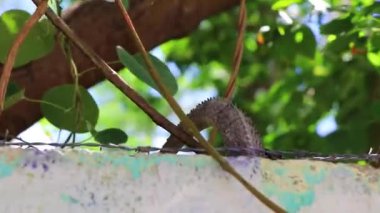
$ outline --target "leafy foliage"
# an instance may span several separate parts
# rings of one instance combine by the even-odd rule
[[[55,43],[54,34],[55,36],[55,29],[50,23],[47,19],[42,19],[38,24],[34,26],[21,46],[15,62],[14,67],[18,67],[44,56],[50,52],[53,48]],[[27,12],[20,10],[9,10],[0,16],[0,59],[0,63],[4,63],[9,50],[12,44],[18,33],[26,21],[30,16]]]
[[[93,90],[96,95],[97,102],[100,109],[100,113],[97,125],[97,128],[102,129],[106,129],[112,126],[121,128],[132,136],[128,138],[128,146],[140,146],[151,145],[154,135],[154,131],[157,126],[153,123],[149,117],[143,112],[122,93],[119,91],[114,89],[114,85],[106,81],[97,85]],[[129,85],[133,85],[134,89],[144,95],[148,102],[154,106],[159,111],[163,113],[168,114],[170,110],[165,103],[149,86],[142,82],[127,69],[124,69],[118,73],[125,79]]]
[[[236,104],[252,117],[264,138],[265,146],[277,149],[299,149],[323,152],[367,152],[370,147],[379,147],[379,88],[379,35],[377,31],[379,3],[372,1],[351,1],[351,5],[343,5],[344,1],[329,1],[329,10],[316,10],[317,6],[307,1],[260,1],[248,2],[248,19],[244,53],[237,91],[234,98]],[[195,64],[203,71],[192,84],[199,86],[206,84],[212,84],[218,87],[222,95],[231,65],[231,55],[235,38],[234,17],[238,16],[236,10],[203,22],[198,31],[187,38],[167,43],[162,47],[168,59],[174,61],[184,70]],[[327,116],[333,118],[339,126],[328,135],[318,134],[319,122]],[[282,18],[285,13],[293,21],[289,24]],[[273,10],[282,10],[280,14]]]
[[[117,52],[120,60],[122,64],[128,68],[134,75],[147,84],[158,91],[157,86],[150,75],[144,62],[141,54],[137,54],[133,56],[126,51],[121,47],[117,47]],[[160,78],[168,88],[172,95],[173,95],[177,92],[178,88],[176,80],[166,65],[153,55],[149,55],[150,59],[157,70],[160,76]]]
[[[50,122],[60,129],[65,129],[70,131],[79,133],[83,132],[87,132],[93,129],[96,125],[99,114],[99,110],[94,100],[91,96],[86,89],[80,86],[76,87],[75,85],[61,85],[53,88],[46,92],[43,97],[43,102],[41,103],[41,107],[43,114],[47,119]]]

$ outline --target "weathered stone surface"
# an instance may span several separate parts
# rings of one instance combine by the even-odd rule
[[[210,157],[202,155],[192,156],[183,156],[155,154],[140,154],[132,156],[122,151],[106,151],[99,153],[78,150],[44,151],[0,148],[0,212],[271,212],[244,189],[237,181],[224,171]],[[303,160],[272,160],[242,157],[227,158],[232,165],[263,193],[290,212],[377,212],[380,208],[380,171],[371,167],[351,164],[340,164]]]

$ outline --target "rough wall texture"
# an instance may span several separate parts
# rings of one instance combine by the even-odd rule
[[[0,153],[0,212],[271,212],[248,193],[239,183],[226,173],[208,156],[143,155],[132,156],[120,151],[108,151],[101,153],[92,153],[85,151],[50,151],[42,152],[33,150],[9,149],[1,148]],[[346,164],[336,164],[312,161],[300,160],[277,161],[241,157],[228,159],[230,163],[265,194],[290,212],[377,212],[380,207],[380,171],[373,168]]]

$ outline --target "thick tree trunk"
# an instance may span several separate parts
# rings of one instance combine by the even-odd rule
[[[146,48],[150,49],[168,40],[185,36],[194,30],[203,19],[228,9],[238,4],[239,0],[131,0],[130,5],[130,15]],[[82,38],[103,58],[107,61],[117,60],[115,46],[120,45],[132,53],[136,51],[126,26],[114,3],[110,3],[100,0],[92,0],[76,4],[66,11],[64,17],[66,21],[77,34]],[[73,82],[69,71],[68,66],[58,43],[53,52],[47,56],[12,71],[12,79],[26,90],[26,97],[40,100],[44,92],[50,88],[58,85]],[[16,135],[30,126],[41,118],[41,114],[39,104],[23,101],[0,114],[0,133],[7,131],[12,135]],[[80,83],[87,88],[104,79],[102,72],[94,71],[86,74],[80,79]],[[93,67],[91,61],[78,50],[74,48],[73,55],[79,71]],[[115,70],[121,67],[114,66]]]

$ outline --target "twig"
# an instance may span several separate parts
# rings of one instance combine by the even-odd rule
[[[228,99],[232,99],[233,92],[236,87],[236,80],[240,70],[240,66],[243,53],[243,41],[245,32],[246,24],[246,9],[245,0],[241,0],[240,5],[239,17],[238,28],[238,37],[236,42],[233,60],[233,67],[226,90],[224,96],[224,97]],[[209,143],[214,144],[215,142],[216,137],[217,133],[217,129],[216,128],[212,128],[209,139]]]
[[[202,137],[195,124],[186,115],[175,100],[171,95],[168,90],[162,83],[159,78],[158,72],[155,69],[153,64],[149,58],[144,46],[141,41],[125,8],[120,0],[116,0],[117,5],[121,11],[126,22],[132,31],[135,42],[143,56],[145,62],[148,68],[149,72],[160,91],[171,107],[183,123],[185,127],[187,127],[196,138],[199,142],[215,160],[219,163],[222,168],[236,178],[241,184],[245,186],[248,191],[250,191],[253,195],[270,208],[276,212],[285,212],[283,209],[266,197],[247,181],[222,157],[214,147],[210,144]]]
[[[196,146],[197,142],[188,134],[169,121],[151,106],[149,104],[146,100],[130,87],[126,83],[110,66],[74,33],[64,21],[63,19],[58,16],[49,8],[46,10],[46,14],[50,21],[72,41],[85,55],[89,57],[92,62],[102,71],[106,79],[108,80],[129,98],[138,106],[159,126],[160,126],[183,141],[185,143],[190,146]],[[32,0],[37,6],[40,0]]]
[[[240,68],[243,52],[243,43],[245,31],[246,21],[246,2],[245,0],[241,0],[240,3],[239,19],[238,30],[238,37],[236,43],[233,61],[233,70],[230,76],[225,95],[225,98],[230,99],[232,98],[233,93],[236,86],[236,80],[240,70]],[[271,200],[264,195],[257,191],[257,194],[255,191],[254,195],[263,203],[272,210],[276,212],[286,212],[283,208],[279,206]],[[216,129],[213,129],[212,134],[215,138],[216,133]]]
[[[233,70],[228,83],[225,95],[225,97],[230,99],[233,95],[234,89],[236,86],[236,80],[239,73],[241,61],[243,53],[243,41],[245,32],[246,20],[246,11],[245,0],[241,0],[240,6],[238,30],[238,36],[235,49],[233,61]]]
[[[91,67],[87,69],[83,70],[78,73],[79,78],[80,77],[85,74],[89,72],[90,72],[94,71],[98,69],[98,67],[94,66],[95,67]],[[111,65],[120,64],[122,63],[118,60],[114,60],[114,61],[105,62],[110,66]]]
[[[3,71],[0,80],[0,114],[1,114],[4,108],[5,97],[12,69],[19,49],[21,45],[29,33],[31,29],[38,21],[45,12],[48,7],[48,0],[41,0],[39,4],[35,5],[38,7],[37,8],[36,10],[26,22],[19,33],[18,34],[11,47],[5,61]]]

